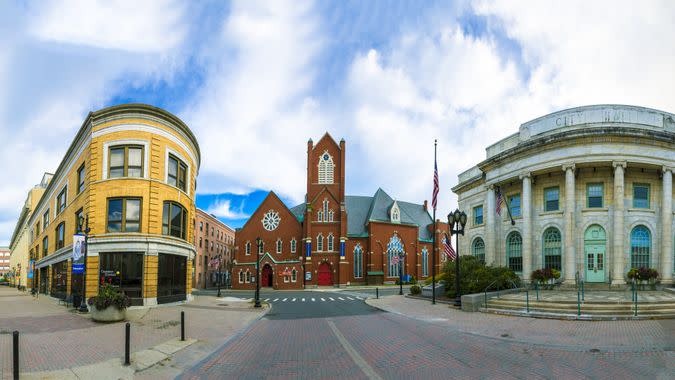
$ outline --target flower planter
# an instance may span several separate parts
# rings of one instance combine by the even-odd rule
[[[126,319],[126,309],[121,310],[114,306],[110,306],[106,308],[101,310],[97,309],[95,305],[91,305],[91,315],[93,320],[99,322],[115,322],[122,321]]]

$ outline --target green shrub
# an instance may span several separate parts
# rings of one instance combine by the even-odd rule
[[[88,305],[92,306],[93,305],[99,310],[103,310],[110,306],[114,306],[119,310],[125,310],[130,304],[129,297],[116,289],[109,284],[104,284],[99,289],[98,295],[88,299]]]
[[[410,288],[410,294],[416,295],[421,294],[422,289],[421,288],[419,285],[412,285]]]
[[[499,267],[487,266],[475,256],[462,256],[460,260],[460,288],[461,294],[470,294],[483,292],[490,284],[492,284],[488,290],[507,289],[520,285],[520,278],[510,269],[506,267]],[[448,297],[452,298],[456,297],[455,284],[455,265],[454,261],[448,261],[443,269],[446,281],[446,292]]]

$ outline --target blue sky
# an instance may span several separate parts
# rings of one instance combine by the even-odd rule
[[[326,131],[347,141],[347,193],[372,195],[380,186],[397,199],[420,203],[430,198],[433,169],[433,139],[439,140],[440,211],[452,209],[457,200],[450,190],[459,174],[484,158],[486,146],[517,131],[519,124],[559,109],[595,103],[625,103],[675,112],[675,43],[675,5],[669,1],[641,1],[639,13],[631,1],[564,2],[484,1],[232,1],[129,1],[125,0],[17,1],[0,1],[0,138],[4,142],[1,156],[5,181],[0,189],[0,246],[8,244],[28,189],[39,181],[44,171],[54,171],[88,111],[126,102],[144,102],[164,108],[181,117],[197,135],[202,152],[197,205],[234,227],[242,225],[270,189],[292,206],[304,198],[307,139],[319,139]]]

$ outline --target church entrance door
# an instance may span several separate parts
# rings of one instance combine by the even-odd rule
[[[324,262],[319,266],[318,275],[318,285],[321,286],[331,286],[333,285],[332,276],[332,272],[330,264],[326,262]]]
[[[266,264],[262,269],[261,278],[261,286],[264,287],[272,287],[273,285],[273,271],[270,265]]]

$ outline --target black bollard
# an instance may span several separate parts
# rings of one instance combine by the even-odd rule
[[[181,341],[185,341],[185,324],[184,311],[181,311]]]
[[[19,332],[17,331],[13,331],[13,378],[14,380],[18,380],[19,378]]]
[[[379,288],[376,288],[376,298],[379,299]]]
[[[131,323],[127,322],[125,328],[125,358],[124,365],[128,366],[129,364],[130,366],[130,324]]]

